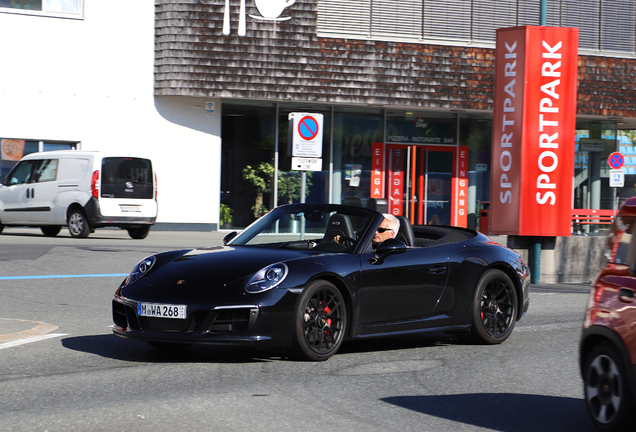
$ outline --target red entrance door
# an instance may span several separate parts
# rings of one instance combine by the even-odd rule
[[[405,216],[415,225],[447,225],[466,226],[467,192],[467,149],[463,146],[386,145],[387,179],[386,193],[390,214]]]

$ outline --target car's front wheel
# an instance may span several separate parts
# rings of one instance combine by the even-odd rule
[[[321,280],[317,280],[308,284],[303,291],[296,305],[294,316],[293,338],[292,353],[299,359],[314,361],[323,361],[328,359],[336,353],[343,342],[347,326],[347,315],[345,302],[340,292],[332,283]]]
[[[633,408],[634,404],[626,374],[620,356],[615,347],[607,343],[601,343],[592,349],[584,364],[583,376],[585,400],[590,419],[598,430],[613,431],[631,430],[636,420],[636,415]]]
[[[81,238],[89,237],[88,236],[90,232],[90,227],[87,220],[84,212],[80,209],[73,209],[69,211],[68,218],[68,226],[69,232],[72,237]]]
[[[512,281],[503,271],[495,269],[489,269],[482,277],[477,285],[474,296],[472,308],[472,324],[470,338],[474,343],[493,344],[499,344],[506,340],[511,334],[516,322],[518,304],[516,290]]]

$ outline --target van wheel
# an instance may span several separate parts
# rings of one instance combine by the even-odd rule
[[[127,230],[129,234],[132,239],[143,239],[147,237],[149,233],[150,229],[150,226],[144,226],[136,228],[131,228],[127,229]]]
[[[42,225],[41,230],[44,235],[48,237],[53,237],[57,235],[61,230],[62,226],[43,226]]]
[[[89,235],[90,231],[90,227],[87,220],[84,212],[80,209],[74,209],[69,212],[68,219],[68,228],[71,236],[78,238],[85,238]]]

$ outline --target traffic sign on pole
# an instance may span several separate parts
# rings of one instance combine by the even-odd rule
[[[611,169],[610,172],[610,187],[624,187],[624,171],[621,169]]]
[[[292,151],[291,156],[295,157],[310,158],[322,158],[323,124],[323,115],[316,113],[307,113],[293,112],[288,115],[289,121],[289,126],[292,133],[291,147]]]
[[[614,152],[609,155],[608,159],[608,163],[611,168],[616,170],[621,169],[624,164],[624,158],[622,154],[618,152]]]
[[[322,171],[322,158],[310,158],[292,157],[292,165],[290,169],[300,171]]]

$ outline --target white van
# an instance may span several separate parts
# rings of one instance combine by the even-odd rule
[[[29,154],[20,160],[3,181],[0,187],[0,232],[7,226],[21,226],[40,227],[45,236],[56,236],[66,224],[72,237],[86,237],[96,228],[114,226],[127,230],[132,239],[144,239],[157,218],[157,195],[156,178],[150,159],[124,156],[107,156],[99,152],[68,150],[62,150]]]

